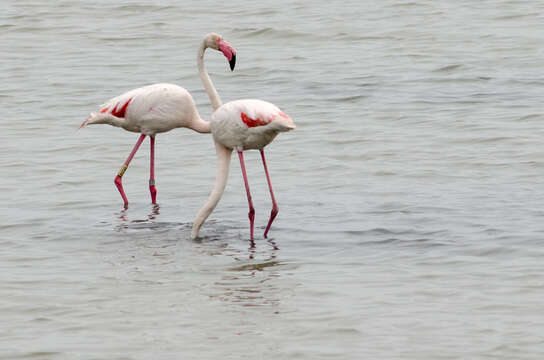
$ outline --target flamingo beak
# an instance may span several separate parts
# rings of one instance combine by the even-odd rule
[[[227,59],[229,63],[231,71],[233,71],[235,66],[236,60],[236,52],[232,46],[229,43],[222,39],[221,38],[218,42],[218,50],[222,52]]]
[[[236,54],[233,54],[231,60],[229,60],[229,63],[231,71],[233,71],[235,67],[236,59]]]

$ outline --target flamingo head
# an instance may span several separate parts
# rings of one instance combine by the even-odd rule
[[[218,34],[213,33],[206,36],[206,45],[211,48],[215,50],[221,51],[227,59],[229,63],[231,71],[234,70],[235,65],[236,61],[236,50],[226,41]]]

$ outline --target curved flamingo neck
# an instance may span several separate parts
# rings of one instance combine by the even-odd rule
[[[206,202],[197,214],[194,220],[191,233],[191,238],[193,239],[197,238],[201,227],[205,221],[216,207],[224,192],[227,183],[232,149],[229,149],[216,142],[215,143],[217,158],[217,165],[215,185]]]
[[[211,131],[211,126],[210,121],[204,120],[201,118],[197,111],[196,112],[189,127],[190,128],[195,131],[201,133],[210,133]]]
[[[206,92],[211,102],[212,107],[214,111],[219,108],[223,104],[205,68],[204,61],[204,54],[207,47],[206,38],[202,42],[197,55],[197,60],[199,75],[200,77]]]

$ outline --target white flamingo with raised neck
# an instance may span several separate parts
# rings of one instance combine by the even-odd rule
[[[199,114],[192,97],[187,90],[177,85],[164,83],[160,83],[134,89],[111,99],[101,106],[99,111],[91,113],[81,127],[93,124],[107,124],[141,134],[131,152],[113,181],[120,192],[126,209],[129,205],[122,184],[122,178],[132,159],[146,136],[150,136],[150,171],[149,186],[152,202],[156,205],[156,191],[154,172],[154,147],[156,134],[169,131],[175,128],[185,127],[201,133],[210,133],[210,122],[202,119]],[[234,70],[236,59],[236,51],[218,34],[212,33],[205,36],[201,43],[197,55],[197,61],[200,78],[209,97],[214,110],[220,106],[221,101],[206,71],[203,58],[206,49],[210,48],[222,52],[229,62],[230,70]]]

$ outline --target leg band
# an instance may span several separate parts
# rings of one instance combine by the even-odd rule
[[[125,163],[121,168],[118,174],[119,177],[122,177],[127,169],[128,167],[127,163],[126,165]]]

